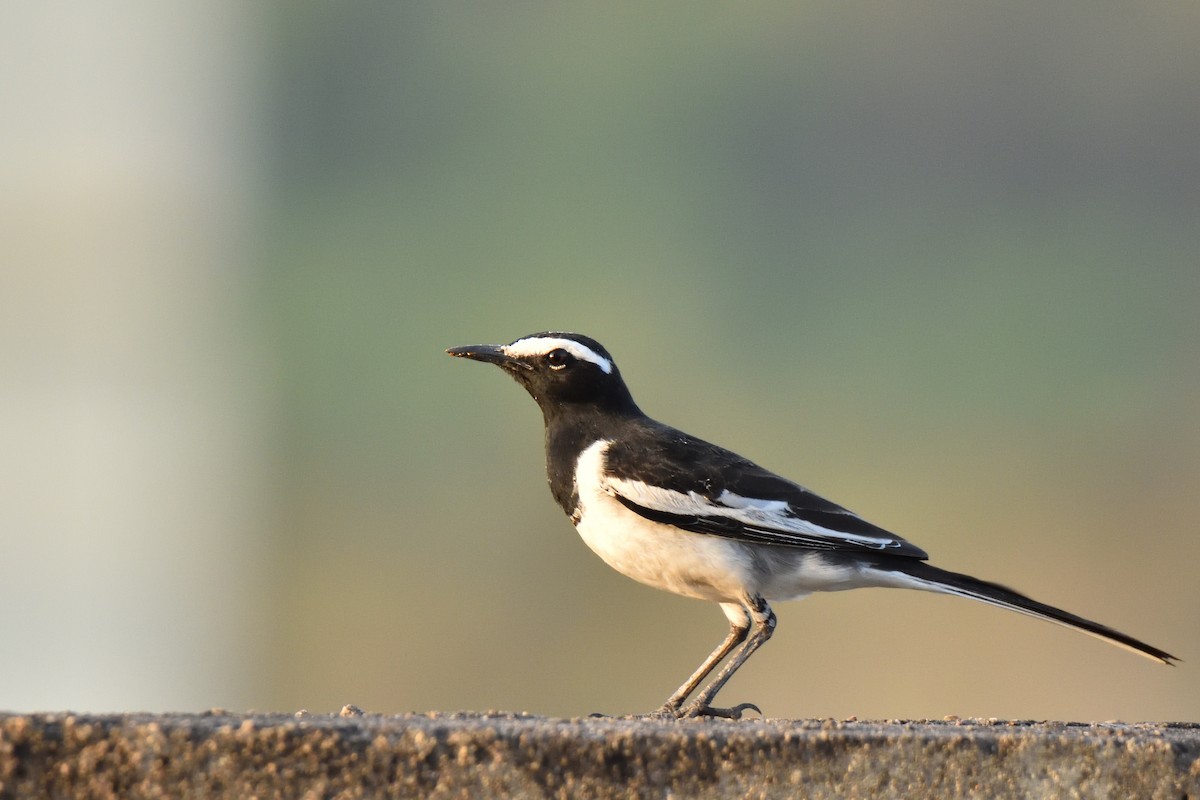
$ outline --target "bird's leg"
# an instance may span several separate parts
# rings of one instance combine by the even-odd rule
[[[683,703],[687,698],[725,657],[746,639],[750,629],[750,617],[741,604],[731,603],[721,603],[722,609],[730,621],[730,630],[727,636],[686,681],[668,699],[654,716],[678,717]]]
[[[747,599],[744,611],[753,623],[753,631],[713,681],[703,689],[696,699],[679,713],[680,717],[712,716],[738,719],[748,707],[760,712],[754,704],[744,703],[728,709],[711,707],[711,703],[719,691],[733,675],[749,658],[754,652],[772,636],[776,623],[776,617],[763,597],[757,596]]]

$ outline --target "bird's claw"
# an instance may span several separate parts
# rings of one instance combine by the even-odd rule
[[[741,720],[746,710],[752,710],[760,716],[764,716],[762,711],[756,704],[747,702],[728,708],[715,707],[707,704],[703,705],[694,702],[686,707],[681,707],[668,703],[652,712],[624,717],[625,719],[654,720],[668,720],[672,721],[682,719],[715,718],[735,720]],[[621,718],[597,712],[588,715],[589,718]]]
[[[694,704],[683,710],[678,714],[678,718],[689,718],[710,717],[737,720],[742,719],[743,713],[748,710],[754,710],[759,716],[763,716],[761,709],[753,703],[745,702],[729,708],[722,708],[710,706],[698,706]]]
[[[595,719],[624,719],[647,720],[668,720],[673,721],[681,718],[683,714],[679,708],[664,705],[664,706],[652,712],[644,714],[622,715],[613,715],[596,712],[588,714],[588,718]]]

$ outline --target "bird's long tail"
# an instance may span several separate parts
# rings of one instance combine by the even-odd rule
[[[1085,633],[1145,657],[1168,664],[1179,660],[1175,656],[1107,626],[1032,599],[1006,587],[966,575],[945,570],[917,560],[905,560],[876,566],[881,573],[889,573],[889,585],[910,588],[965,597],[1056,623]]]

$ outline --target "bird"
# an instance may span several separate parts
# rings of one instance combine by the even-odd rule
[[[739,719],[748,709],[763,713],[751,702],[725,708],[712,705],[720,689],[773,634],[777,618],[769,602],[802,598],[814,592],[876,587],[916,589],[968,598],[1072,628],[1166,665],[1179,660],[1175,656],[1112,628],[1030,598],[1004,586],[930,565],[926,551],[851,511],[735,453],[650,418],[636,404],[611,355],[598,341],[578,333],[549,331],[527,335],[503,345],[470,345],[448,348],[448,355],[497,365],[527,391],[539,406],[544,419],[546,468],[550,491],[589,548],[613,569],[641,583],[687,597],[719,603],[730,625],[728,634],[685,682],[649,717],[669,719],[712,717]],[[724,660],[725,664],[701,690],[701,686]]]

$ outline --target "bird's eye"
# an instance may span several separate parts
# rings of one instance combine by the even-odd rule
[[[555,349],[546,354],[545,359],[546,364],[552,369],[557,370],[561,370],[569,366],[573,363],[574,359],[567,351],[560,348],[561,349]]]

